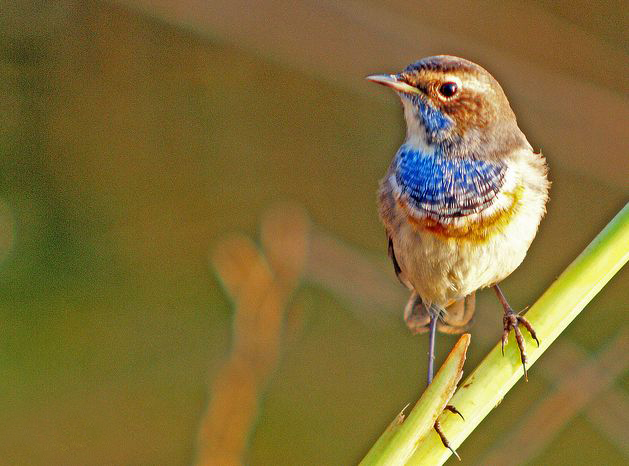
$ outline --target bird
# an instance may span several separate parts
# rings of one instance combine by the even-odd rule
[[[413,333],[429,332],[429,347],[427,384],[433,380],[436,331],[453,334],[465,332],[471,325],[475,310],[475,292],[492,286],[503,308],[502,354],[512,328],[519,348],[522,367],[527,379],[527,354],[520,325],[539,343],[533,327],[527,319],[510,306],[499,285],[507,277],[522,263],[546,211],[550,186],[547,163],[541,152],[535,152],[517,123],[516,117],[502,88],[495,78],[481,66],[462,58],[446,55],[425,57],[409,65],[401,73],[369,75],[365,79],[394,89],[401,101],[407,128],[406,136],[379,185],[378,210],[388,238],[388,252],[399,280],[410,290],[410,297],[404,311],[404,319]]]

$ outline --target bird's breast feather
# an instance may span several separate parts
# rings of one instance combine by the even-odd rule
[[[409,222],[418,228],[430,231],[445,237],[463,237],[482,239],[499,230],[514,212],[519,200],[519,186],[510,178],[507,164],[472,158],[448,158],[433,154],[426,154],[414,148],[402,146],[396,157],[395,167],[389,180],[398,205],[408,217]]]

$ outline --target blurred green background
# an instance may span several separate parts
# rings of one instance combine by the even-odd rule
[[[241,460],[248,464],[356,464],[391,419],[423,390],[426,338],[410,336],[401,318],[405,294],[386,262],[386,241],[375,209],[375,190],[405,132],[396,97],[362,80],[367,73],[396,71],[420,57],[448,52],[482,63],[501,82],[531,143],[547,155],[553,183],[548,214],[524,264],[503,284],[514,308],[529,305],[627,201],[629,175],[627,2],[543,1],[418,2],[386,1],[194,1],[190,0],[58,1],[0,1],[0,464],[39,465],[188,465],[197,458],[198,431],[212,396],[212,383],[230,353],[234,307],[211,265],[211,253],[223,239],[238,231],[257,241],[264,212],[286,200],[301,205],[310,218],[313,235],[343,252],[320,262],[313,249],[293,299],[300,306],[299,322],[259,391],[258,413]],[[599,295],[530,372],[528,385],[521,381],[459,450],[465,464],[482,464],[504,451],[503,436],[514,432],[519,442],[507,446],[513,464],[626,464],[629,456],[628,366],[607,378],[602,354],[626,324],[628,274],[624,269]],[[480,294],[466,373],[499,338],[501,328],[500,307],[491,292]],[[555,393],[562,418],[553,425],[555,408],[539,419],[544,436],[522,429],[522,421]],[[438,363],[456,337],[438,337]],[[344,267],[374,271],[365,279],[343,275]],[[571,378],[583,366],[591,377],[576,385]],[[568,402],[575,387],[576,404]]]

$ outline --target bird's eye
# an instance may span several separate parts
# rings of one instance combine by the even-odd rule
[[[454,82],[446,82],[440,86],[438,90],[440,94],[444,97],[449,98],[453,97],[457,92],[458,91],[458,87],[456,83]]]

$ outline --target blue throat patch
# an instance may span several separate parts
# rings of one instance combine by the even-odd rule
[[[499,162],[491,162],[474,158],[446,157],[439,148],[434,154],[425,154],[418,149],[403,144],[396,155],[395,179],[401,191],[406,197],[412,207],[437,218],[460,217],[480,212],[491,204],[503,185],[507,167]]]
[[[415,109],[417,118],[421,120],[429,138],[432,139],[440,133],[446,131],[451,128],[453,123],[451,119],[439,110],[427,103],[419,97],[414,95],[402,94],[402,98],[406,99],[411,102]]]
[[[420,99],[416,99],[415,104],[418,109],[418,117],[422,120],[427,131],[432,134],[449,129],[452,124],[449,118],[445,116],[442,112],[425,103]]]

